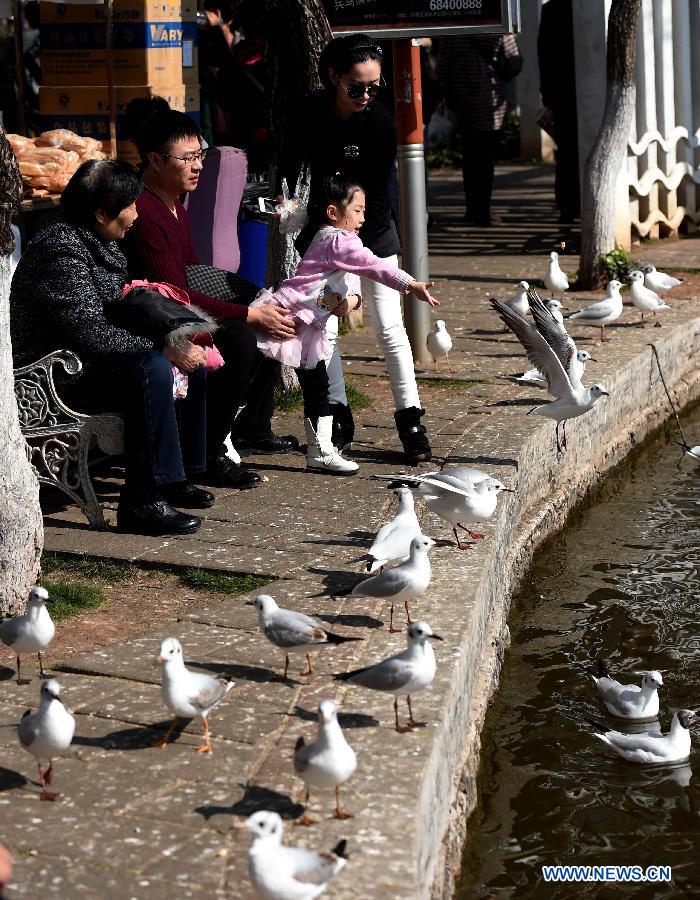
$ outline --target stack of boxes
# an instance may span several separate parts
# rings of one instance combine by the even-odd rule
[[[119,157],[135,163],[138,159],[135,148],[126,135],[124,112],[126,106],[132,98],[159,96],[165,98],[172,108],[186,112],[199,121],[199,88],[197,82],[197,59],[196,0],[113,0],[112,57]],[[104,4],[61,4],[41,2],[41,37],[42,83],[40,90],[40,115],[42,129],[67,128],[79,134],[109,141],[109,105]]]

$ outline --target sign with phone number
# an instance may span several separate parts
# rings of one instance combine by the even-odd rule
[[[485,33],[496,34],[514,31],[514,18],[517,18],[519,0],[324,0],[324,5],[333,34],[361,32],[377,38],[394,38],[444,35],[462,33]]]

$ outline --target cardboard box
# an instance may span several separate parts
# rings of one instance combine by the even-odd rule
[[[140,21],[116,24],[113,33],[113,70],[115,83],[122,85],[169,84],[175,83],[196,84],[198,79],[197,36],[196,23],[192,21],[171,20],[167,21]],[[41,25],[42,84],[59,86],[69,84],[89,86],[106,83],[107,62],[104,23],[61,23]]]
[[[94,137],[104,141],[109,141],[109,101],[106,87],[67,86],[63,87],[41,86],[39,99],[40,109],[40,127],[44,130],[67,128],[80,135]],[[149,97],[160,96],[167,100],[171,107],[185,112],[199,125],[199,86],[178,83],[169,85],[139,85],[115,86],[116,119],[119,157],[137,163],[138,157],[135,148],[128,139],[125,123],[124,111],[129,101],[136,97]]]
[[[113,0],[113,23],[145,21],[156,22],[182,20],[195,22],[197,7],[196,0]],[[106,4],[66,4],[47,2],[40,2],[40,21],[42,25],[61,23],[80,23],[91,24],[104,22]]]

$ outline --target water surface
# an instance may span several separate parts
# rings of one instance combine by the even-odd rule
[[[497,695],[489,710],[483,735],[478,808],[471,820],[458,898],[675,897],[700,896],[700,728],[695,729],[689,766],[646,769],[625,762],[593,737],[576,715],[580,710],[618,728],[620,721],[606,714],[590,677],[597,657],[605,658],[612,672],[638,682],[637,670],[660,669],[667,684],[661,696],[660,726],[667,731],[674,708],[700,709],[700,465],[681,455],[670,427],[607,478],[584,508],[575,511],[565,531],[548,543],[537,556],[509,617],[512,636]],[[673,866],[673,884],[660,885],[544,884],[541,875],[542,864]],[[700,406],[682,420],[690,443],[700,443],[700,410]]]

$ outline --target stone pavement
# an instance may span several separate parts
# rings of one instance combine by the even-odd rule
[[[286,825],[289,840],[327,848],[347,836],[351,860],[328,894],[340,898],[423,898],[437,876],[435,847],[445,831],[444,809],[452,803],[467,738],[450,750],[456,727],[474,703],[466,673],[475,672],[493,626],[481,611],[484,596],[508,595],[512,588],[502,535],[536,515],[523,498],[560,491],[554,472],[573,479],[597,433],[614,421],[617,398],[569,427],[570,452],[559,465],[553,457],[553,425],[523,414],[542,399],[543,391],[515,384],[511,377],[530,365],[485,302],[489,295],[508,295],[519,280],[542,278],[550,249],[577,241],[576,229],[553,226],[552,171],[546,167],[510,167],[498,172],[496,200],[507,221],[503,228],[480,231],[463,226],[459,179],[449,172],[432,178],[431,272],[455,346],[452,356],[457,375],[435,378],[431,367],[419,373],[429,401],[426,418],[438,467],[448,462],[479,465],[519,491],[499,502],[499,514],[483,528],[487,538],[465,554],[448,547],[434,550],[431,591],[411,609],[446,639],[436,646],[439,672],[431,689],[415,697],[414,710],[428,727],[400,736],[393,731],[392,698],[339,685],[328,676],[400,650],[404,637],[387,633],[386,604],[342,596],[357,577],[370,538],[392,509],[393,495],[371,475],[401,470],[387,380],[369,327],[342,338],[347,372],[374,381],[380,402],[359,414],[355,458],[362,464],[359,476],[348,480],[304,473],[302,455],[249,458],[268,478],[255,492],[220,492],[200,531],[191,537],[155,539],[89,531],[74,508],[53,507],[46,519],[46,549],[132,560],[139,564],[173,564],[266,575],[274,582],[266,589],[282,604],[313,613],[339,631],[365,639],[317,653],[315,676],[281,678],[283,658],[257,631],[255,613],[243,596],[218,602],[128,642],[53,664],[78,723],[73,748],[57,762],[55,787],[65,795],[55,804],[39,803],[34,761],[17,747],[14,726],[26,708],[36,703],[37,681],[25,688],[4,680],[0,713],[0,837],[15,855],[16,875],[6,897],[250,897],[244,839],[232,831],[234,821],[258,808],[276,808],[289,820],[300,813],[301,783],[294,778],[291,758],[297,735],[312,736],[317,702],[330,696],[342,705],[340,720],[359,759],[358,771],[343,791],[344,804],[356,817],[340,823],[330,818],[332,797],[313,796],[310,812],[321,822],[309,830]],[[211,720],[214,750],[210,757],[195,753],[201,725],[190,722],[166,750],[150,746],[168,725],[154,659],[162,636],[179,637],[189,664],[233,676],[237,684]],[[648,342],[680,333],[695,353],[700,275],[694,274],[673,295],[661,329],[637,327],[638,314],[627,311],[610,331],[611,343],[601,348],[592,329],[575,328],[574,337],[596,353],[587,379],[612,384],[628,359],[648,359]],[[700,270],[700,240],[640,247],[634,256]],[[300,412],[278,417],[276,431],[302,433]],[[432,536],[449,537],[448,527],[424,513],[424,530]],[[113,504],[115,482],[106,477],[99,487]],[[535,456],[522,456],[535,436],[540,442]],[[563,257],[565,271],[576,271],[576,256]],[[484,587],[485,572],[500,576]]]

